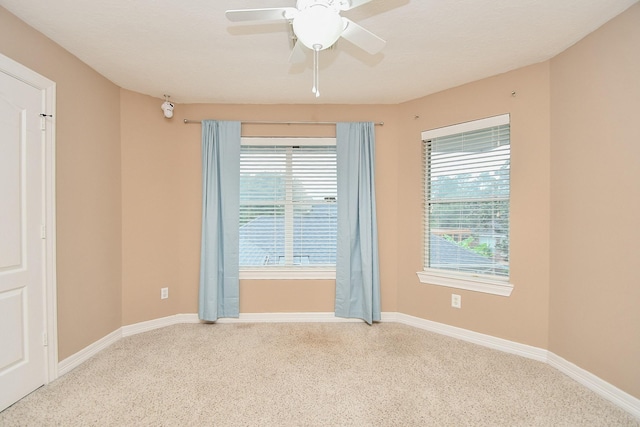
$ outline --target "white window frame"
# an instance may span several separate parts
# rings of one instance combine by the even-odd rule
[[[440,270],[428,268],[424,268],[424,270],[416,273],[421,283],[480,292],[496,295],[505,296],[510,296],[514,286],[510,281],[510,277],[505,278],[503,277]],[[510,114],[501,115],[472,121],[449,126],[423,131],[421,135],[423,141],[427,141],[434,138],[482,129],[501,125],[510,124]],[[426,171],[423,171],[422,180]]]
[[[336,276],[335,266],[331,267],[314,267],[306,268],[298,266],[294,267],[273,268],[240,266],[239,275],[239,279],[244,280],[335,280]],[[241,144],[255,146],[259,145],[268,146],[319,146],[336,145],[336,137],[330,137],[324,138],[316,137],[241,137]]]

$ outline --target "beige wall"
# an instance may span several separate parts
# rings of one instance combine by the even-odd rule
[[[399,243],[402,253],[398,265],[398,310],[403,313],[546,349],[548,328],[549,268],[549,172],[550,167],[549,104],[549,63],[545,62],[455,88],[400,105],[399,180]],[[454,289],[420,283],[416,275],[422,268],[422,200],[421,131],[502,114],[509,113],[511,118],[511,237],[510,256],[511,278],[514,288],[511,296],[507,297]],[[456,309],[451,307],[451,293],[462,295],[462,309]]]
[[[551,180],[552,184],[551,237],[550,350],[640,399],[640,275],[638,268],[640,231],[640,4],[637,4],[551,61],[551,127],[552,147]]]
[[[123,213],[123,325],[130,324],[173,314],[197,312],[201,208],[201,167],[200,150],[201,126],[197,124],[184,125],[183,118],[197,120],[211,118],[226,120],[322,121],[383,121],[386,125],[376,128],[376,176],[381,266],[382,307],[386,311],[396,311],[397,230],[397,141],[396,108],[392,106],[278,105],[176,105],[174,118],[170,120],[164,118],[160,109],[161,100],[123,90],[121,96]],[[334,303],[334,281],[265,280],[242,280],[240,286],[240,312],[245,313],[286,312],[332,312]],[[243,136],[335,136],[335,126],[243,125]],[[170,299],[160,300],[160,287],[170,287]]]
[[[110,82],[63,49],[0,7],[0,52],[57,83],[56,146],[57,238],[57,266],[59,359],[62,360],[117,329],[121,326],[121,262],[119,95],[119,88]]]

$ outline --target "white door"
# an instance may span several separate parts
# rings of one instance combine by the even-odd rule
[[[0,71],[0,411],[45,383],[47,355],[44,341],[45,325],[45,295],[44,242],[42,238],[44,219],[43,167],[44,163],[43,136],[40,113],[43,103],[43,91],[4,73]]]

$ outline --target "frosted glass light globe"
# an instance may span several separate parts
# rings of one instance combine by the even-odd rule
[[[298,40],[311,50],[322,50],[331,47],[339,38],[344,28],[342,19],[338,11],[323,4],[314,4],[299,12],[293,20],[293,28]]]

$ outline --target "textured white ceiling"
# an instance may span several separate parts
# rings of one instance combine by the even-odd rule
[[[334,50],[320,53],[320,99],[311,94],[312,56],[309,52],[305,63],[289,64],[288,23],[231,23],[223,16],[226,9],[295,6],[295,0],[1,0],[1,5],[62,46],[93,68],[121,87],[160,98],[166,93],[177,103],[261,103],[388,104],[402,102],[551,58],[629,7],[639,0],[376,0],[342,14],[388,41],[380,54],[372,56],[341,39]]]

